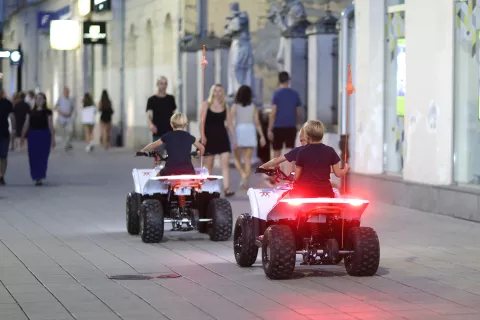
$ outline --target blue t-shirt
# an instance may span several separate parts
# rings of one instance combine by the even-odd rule
[[[296,127],[296,109],[301,106],[301,101],[298,93],[294,90],[290,88],[278,88],[274,93],[272,99],[272,105],[276,105],[277,108],[276,117],[274,124],[274,128],[283,128]]]
[[[288,162],[296,161],[298,154],[305,146],[300,146],[292,149],[287,153],[284,156]]]
[[[305,146],[299,151],[295,164],[299,167],[303,168],[302,173],[297,182],[298,185],[313,187],[331,187],[330,180],[331,166],[337,164],[340,160],[339,156],[333,148],[322,143],[317,144],[309,144]]]
[[[194,174],[194,170],[191,159],[191,154],[192,144],[194,144],[196,140],[190,133],[182,130],[176,130],[165,133],[161,138],[162,142],[166,145],[166,149],[168,156],[165,166],[165,175],[174,174]]]

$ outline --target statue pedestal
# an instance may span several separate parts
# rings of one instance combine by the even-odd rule
[[[308,68],[309,72],[308,77],[308,120],[321,120],[328,129],[333,130],[338,123],[338,78],[338,32],[336,29],[336,24],[338,19],[328,14],[307,29],[306,33],[308,37]]]
[[[308,88],[307,84],[308,78],[308,62],[307,58],[308,50],[308,39],[305,37],[283,37],[282,41],[284,41],[284,70],[279,71],[287,71],[290,75],[291,79],[290,84],[291,88],[297,91],[300,97],[302,103],[302,107],[306,105]],[[305,118],[305,108],[302,108],[302,113],[300,122],[303,123]]]

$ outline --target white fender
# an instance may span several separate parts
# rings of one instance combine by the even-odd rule
[[[166,194],[168,191],[168,186],[157,181],[153,181],[150,179],[158,174],[158,170],[154,169],[133,169],[132,174],[134,182],[135,190],[136,193],[144,195],[146,194],[150,195],[155,193],[159,193]]]
[[[285,192],[285,189],[274,188],[262,189],[256,189],[250,188],[247,192],[251,208],[251,213],[252,217],[257,218],[262,220],[266,220],[268,215],[272,209],[278,202],[281,197]]]

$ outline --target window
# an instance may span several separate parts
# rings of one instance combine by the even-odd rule
[[[385,125],[384,162],[384,171],[387,173],[400,174],[403,170],[403,163],[405,155],[404,113],[405,87],[405,73],[406,69],[405,60],[406,51],[405,26],[405,11],[395,9],[399,7],[389,7],[388,13],[386,19],[387,35],[385,53]],[[394,1],[390,0],[390,5],[397,5],[401,1]]]
[[[456,17],[455,30],[454,77],[454,181],[460,184],[473,184],[480,185],[480,101],[479,97],[480,93],[479,78],[480,72],[479,55],[479,32],[475,25],[474,12],[479,9],[479,4],[472,0],[455,1],[455,13]],[[476,8],[471,8],[475,4]]]

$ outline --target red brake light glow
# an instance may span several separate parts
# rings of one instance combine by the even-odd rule
[[[284,202],[290,204],[290,205],[313,204],[348,204],[354,206],[360,206],[364,204],[368,204],[370,202],[366,200],[356,199],[334,198],[290,198],[288,199],[284,199],[280,200],[280,202]]]

